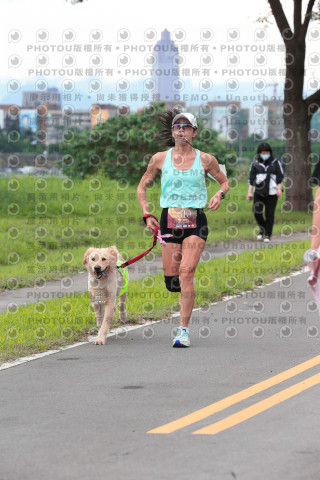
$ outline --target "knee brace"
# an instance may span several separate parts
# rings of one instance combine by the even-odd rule
[[[165,282],[167,290],[171,291],[172,292],[181,292],[181,289],[179,281],[179,276],[177,275],[175,276],[165,276]]]

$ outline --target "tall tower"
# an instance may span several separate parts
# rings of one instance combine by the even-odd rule
[[[157,94],[160,101],[174,101],[174,96],[179,90],[179,52],[178,47],[176,47],[173,40],[171,40],[169,31],[166,28],[161,34],[161,38],[154,47],[153,54],[155,58],[153,79],[156,85],[155,93]]]

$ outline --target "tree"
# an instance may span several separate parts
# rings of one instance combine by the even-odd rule
[[[165,102],[158,102],[140,112],[113,117],[103,123],[97,124],[92,131],[82,132],[69,132],[69,136],[62,145],[64,156],[60,165],[65,173],[69,175],[84,176],[101,172],[110,178],[119,179],[125,179],[130,183],[137,183],[146,169],[152,155],[158,151],[166,149],[157,138],[159,127],[156,114],[164,111]],[[198,123],[198,133],[193,143],[194,147],[212,154],[216,156],[220,163],[224,164],[229,155],[233,156],[234,152],[222,142],[217,139],[218,133],[203,127],[203,122],[199,118]]]
[[[286,176],[292,180],[286,189],[286,200],[288,205],[296,210],[307,210],[309,204],[312,200],[312,192],[308,180],[310,176],[311,166],[310,124],[312,116],[318,111],[320,103],[320,89],[307,97],[303,98],[305,56],[306,52],[306,36],[311,18],[319,18],[319,13],[314,11],[315,5],[315,0],[309,0],[305,13],[302,19],[302,0],[294,0],[293,19],[293,28],[291,28],[285,14],[280,0],[268,0],[273,15],[285,45],[286,53],[286,71],[284,91],[283,113],[285,130],[284,135],[286,139],[286,150],[288,157]]]

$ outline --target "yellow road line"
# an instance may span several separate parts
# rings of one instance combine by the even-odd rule
[[[257,403],[234,414],[229,416],[224,419],[194,432],[192,434],[216,434],[222,431],[238,424],[282,402],[290,398],[315,385],[320,383],[320,373],[287,388]]]
[[[227,397],[197,411],[149,431],[146,433],[159,433],[168,434],[204,419],[213,414],[223,410],[235,404],[256,394],[295,376],[315,366],[320,364],[320,355],[310,359],[268,379],[258,383],[233,395]]]

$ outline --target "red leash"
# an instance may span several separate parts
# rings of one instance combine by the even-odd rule
[[[158,225],[155,225],[154,232],[153,244],[149,249],[135,257],[123,263],[122,265],[118,266],[118,268],[127,267],[127,266],[132,264],[139,260],[148,254],[155,246],[157,242],[159,229]],[[151,217],[153,218],[159,223],[156,217],[152,215],[148,214],[143,217],[143,219],[146,224],[146,218]]]

